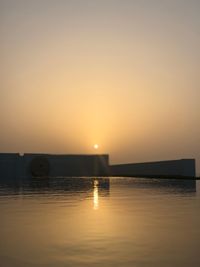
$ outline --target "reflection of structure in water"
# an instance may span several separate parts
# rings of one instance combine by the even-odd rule
[[[61,192],[65,195],[70,194],[74,194],[79,193],[77,194],[93,193],[94,189],[98,192],[98,196],[108,196],[110,188],[110,178],[81,178],[75,177],[71,178],[67,177],[68,178],[42,178],[32,179],[25,181],[21,182],[16,182],[16,180],[6,180],[0,182],[0,187],[1,189],[0,194],[5,194],[11,192],[18,194],[25,194],[31,192],[40,193],[55,194]]]
[[[130,178],[117,178],[116,177],[115,182],[120,184],[121,185],[126,187],[126,190],[136,189],[140,190],[141,189],[152,189],[156,191],[161,191],[165,193],[184,193],[195,193],[196,191],[196,181],[187,179],[188,180],[172,179],[160,179]]]

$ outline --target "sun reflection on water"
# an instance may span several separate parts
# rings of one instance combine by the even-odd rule
[[[93,195],[93,209],[96,210],[99,208],[99,202],[98,187],[99,183],[98,180],[94,180]]]

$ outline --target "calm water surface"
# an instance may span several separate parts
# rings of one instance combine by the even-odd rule
[[[118,266],[122,267],[131,266],[141,267],[145,266],[154,267],[158,266],[179,267],[189,266],[200,267],[200,182],[191,181],[136,179],[138,178],[112,178],[108,179],[92,178],[58,178],[54,179],[32,181],[16,184],[0,183],[0,266],[5,267],[60,266],[72,266],[76,267],[83,266]]]

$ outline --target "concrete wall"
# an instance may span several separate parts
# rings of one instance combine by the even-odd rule
[[[26,175],[30,175],[30,167],[32,160],[38,157],[43,157],[47,159],[49,163],[49,175],[50,177],[61,176],[106,176],[108,172],[109,164],[109,159],[108,155],[58,155],[30,154],[26,154],[24,155],[25,163]]]
[[[180,159],[182,160],[163,161],[159,162],[137,163],[113,165],[110,166],[112,176],[124,176],[122,175],[129,176],[178,176],[184,176],[193,177],[196,175],[195,170],[195,160],[193,159]]]
[[[182,176],[195,177],[195,159],[186,159],[169,161],[153,162],[147,163],[125,164],[113,165],[109,166],[109,159],[108,155],[59,155],[37,154],[26,154],[22,156],[18,154],[0,154],[0,178],[1,180],[9,178],[15,180],[31,178],[33,175],[32,169],[34,168],[43,170],[43,167],[48,169],[48,177],[77,176],[127,176],[165,176]]]
[[[41,165],[49,164],[44,168],[48,167],[48,177],[71,176],[107,176],[109,169],[109,159],[108,155],[59,155],[37,154],[26,154],[22,156],[18,154],[0,154],[0,176],[1,180],[5,178],[15,179],[24,178],[30,178],[35,175],[33,175],[32,169],[41,169],[44,167]],[[32,168],[33,163],[35,159],[37,160]]]
[[[3,153],[1,154],[0,155],[0,176],[2,180],[7,178],[8,177],[14,179],[16,179],[17,173],[18,175],[19,166],[18,162],[19,156],[19,154],[9,154]]]

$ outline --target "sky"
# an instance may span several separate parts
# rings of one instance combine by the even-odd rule
[[[0,152],[33,152],[56,153],[96,153],[92,145],[99,144],[98,153],[110,153],[110,163],[139,162],[186,158],[197,158],[197,172],[200,173],[200,110],[199,106],[200,92],[200,0],[194,0],[4,0],[0,0],[0,139]]]

